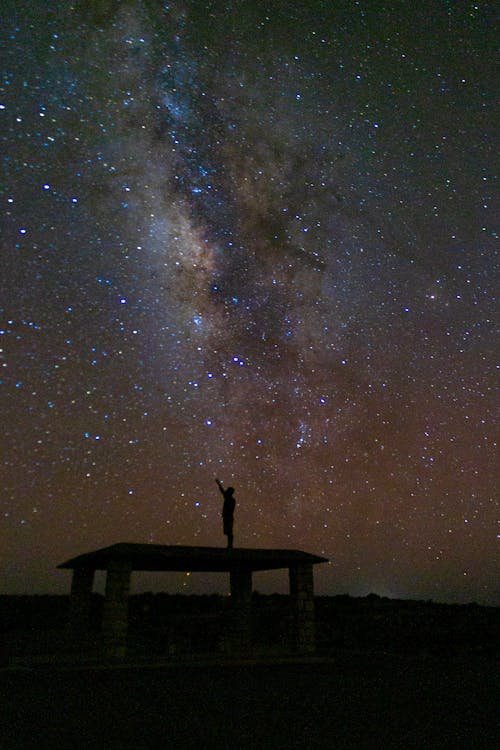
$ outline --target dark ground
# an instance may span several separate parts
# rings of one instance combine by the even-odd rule
[[[287,658],[288,597],[277,595],[253,597],[252,630],[255,644],[253,661],[224,661],[218,648],[225,621],[225,598],[218,596],[190,597],[148,593],[130,598],[129,660],[112,668],[103,663],[97,647],[103,597],[94,596],[88,641],[75,641],[66,630],[68,598],[59,596],[0,597],[0,750],[250,750],[351,750],[495,750],[500,747],[497,655],[500,629],[500,609],[475,605],[444,605],[428,602],[390,600],[371,595],[360,600],[345,596],[316,598],[318,658],[306,660]]]
[[[388,749],[492,750],[500,746],[497,720],[498,688],[494,663],[482,656],[447,658],[382,654],[343,654],[332,660],[287,663],[173,664],[168,666],[70,669],[50,667],[14,668],[0,670],[0,747],[4,750],[147,750],[160,748],[222,750],[270,749],[335,750],[375,748]]]

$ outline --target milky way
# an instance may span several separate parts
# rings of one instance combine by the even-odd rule
[[[494,129],[493,11],[487,4],[467,2],[398,3],[338,2],[105,2],[12,4],[4,22],[7,39],[0,111],[4,146],[1,300],[2,495],[0,529],[4,592],[65,590],[67,578],[53,567],[70,556],[119,541],[223,545],[217,477],[236,488],[235,546],[296,547],[327,556],[331,562],[317,573],[320,593],[377,594],[496,603],[495,405],[497,336]],[[215,582],[191,576],[164,583],[187,592],[212,589]],[[279,576],[258,580],[263,591],[284,585]]]

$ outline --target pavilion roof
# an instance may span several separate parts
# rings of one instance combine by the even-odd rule
[[[195,572],[201,571],[220,572],[238,570],[247,570],[254,571],[287,568],[302,564],[315,564],[328,562],[327,558],[322,557],[298,550],[278,549],[205,547],[131,543],[122,542],[77,556],[62,563],[57,567],[67,569],[84,568],[98,570],[107,569],[111,561],[130,561],[132,570],[141,571],[172,571]]]

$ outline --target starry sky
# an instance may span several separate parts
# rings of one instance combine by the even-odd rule
[[[418,2],[235,0],[7,2],[4,7],[0,115],[2,144],[0,318],[1,410],[0,593],[39,593],[68,591],[68,574],[54,567],[71,556],[121,541],[225,546],[216,477],[236,488],[235,546],[295,548],[327,556],[331,563],[316,568],[316,591],[498,604],[496,430],[498,327],[495,210],[495,45],[493,3],[439,0]],[[190,593],[217,589],[216,578],[178,574],[158,586]],[[268,573],[255,584],[261,591],[286,590],[286,575]]]

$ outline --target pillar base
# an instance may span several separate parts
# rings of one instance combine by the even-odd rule
[[[296,565],[289,569],[290,591],[292,618],[291,647],[296,653],[312,655],[316,650],[315,637],[315,621],[314,598],[313,570],[311,564]]]
[[[228,603],[229,607],[227,622],[227,628],[224,640],[224,652],[233,655],[241,655],[248,654],[251,648],[251,621],[252,572],[248,570],[236,570],[230,572],[230,579],[231,595]]]
[[[95,570],[86,568],[74,568],[73,573],[69,603],[68,624],[68,630],[71,635],[80,635],[88,633],[90,626],[90,621],[93,581]]]
[[[102,636],[103,654],[106,658],[119,659],[126,657],[127,647],[128,617],[128,599],[132,566],[130,562],[125,560],[113,560],[107,570],[106,585],[102,629]]]

